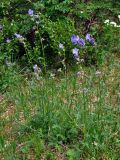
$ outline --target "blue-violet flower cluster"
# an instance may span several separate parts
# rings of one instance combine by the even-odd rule
[[[89,34],[87,34],[86,37],[86,41],[90,43],[92,45],[94,45],[95,41],[93,37],[92,39],[92,36]]]
[[[33,16],[34,15],[34,11],[31,9],[29,9],[28,12],[29,16]]]
[[[91,36],[92,35],[88,33],[88,35],[87,33],[84,41],[84,39],[80,38],[78,35],[74,35],[74,33],[71,37],[71,41],[74,45],[78,45],[80,47],[84,47],[85,46],[85,39],[87,42],[88,42],[92,45],[94,45],[95,41],[95,39]],[[74,58],[77,60],[79,60],[79,56],[78,55],[79,49],[75,48],[72,50]]]

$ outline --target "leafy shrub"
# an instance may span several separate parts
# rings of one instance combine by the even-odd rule
[[[5,1],[2,0],[0,3],[0,13],[1,11],[0,23],[2,27],[0,31],[0,40],[1,46],[0,50],[2,54],[0,55],[0,59],[2,62],[6,59],[12,61],[21,60],[22,64],[26,64],[26,61],[30,65],[36,63],[40,65],[44,68],[49,64],[51,65],[57,62],[62,62],[66,58],[68,62],[72,58],[73,60],[73,55],[71,51],[73,47],[70,41],[71,34],[77,34],[84,38],[87,33],[92,33],[95,40],[96,45],[93,47],[86,47],[84,51],[81,51],[80,55],[85,61],[85,65],[98,65],[104,63],[105,57],[109,54],[113,54],[114,52],[118,52],[119,46],[119,40],[117,34],[119,27],[118,8],[119,4],[117,0],[116,2],[106,0],[104,3],[96,1],[89,1],[64,0],[40,1],[36,0],[32,2],[28,1],[24,2],[23,0]],[[110,19],[110,21],[116,22],[117,26],[113,25],[108,25],[103,22],[107,19]],[[65,50],[64,52],[58,47],[61,42],[65,46]],[[15,34],[20,34],[25,38],[23,39],[16,38]],[[33,14],[28,14],[29,9],[33,10]]]

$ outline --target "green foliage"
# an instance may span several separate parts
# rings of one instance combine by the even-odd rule
[[[115,21],[119,26],[119,20],[117,17],[119,13],[118,9],[119,5],[118,1],[104,1],[104,3],[99,1],[88,1],[64,0],[58,1],[54,0],[46,1],[37,1],[37,0],[33,2],[29,1],[24,2],[23,0],[5,1],[2,0],[0,3],[1,9],[1,14],[0,20],[3,27],[2,31],[0,32],[1,52],[0,60],[2,61],[7,58],[11,61],[17,60],[21,58],[21,52],[23,52],[16,41],[14,34],[19,32],[24,38],[28,34],[35,28],[35,35],[31,35],[30,41],[26,38],[23,44],[25,55],[22,55],[22,64],[27,62],[30,66],[33,63],[41,64],[45,67],[46,65],[55,63],[55,62],[63,60],[64,54],[66,54],[67,61],[71,60],[72,55],[71,50],[73,46],[70,41],[71,34],[77,34],[83,37],[87,33],[91,33],[95,39],[96,45],[94,49],[92,50],[88,48],[82,54],[85,60],[85,64],[89,65],[94,64],[98,65],[104,62],[106,56],[115,52],[118,52],[119,48],[119,39],[117,35],[119,28],[112,26],[108,26],[103,22],[107,19],[110,19],[110,21]],[[34,9],[34,13],[39,17],[37,18],[31,18],[28,14],[28,9]],[[59,43],[63,43],[65,46],[65,53],[60,51],[59,48]],[[11,44],[6,44],[6,39],[8,38],[12,39]],[[31,46],[32,36],[35,36],[34,42],[35,46]]]

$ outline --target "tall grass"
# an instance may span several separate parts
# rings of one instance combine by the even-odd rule
[[[99,72],[94,69],[82,69],[77,73],[67,73],[66,78],[62,77],[61,78],[53,77],[41,77],[38,81],[33,74],[30,79],[19,74],[12,74],[12,69],[8,71],[9,79],[15,83],[9,84],[7,81],[8,86],[7,91],[5,94],[7,98],[1,101],[1,129],[2,133],[1,140],[1,145],[2,157],[7,160],[10,159],[59,159],[59,155],[63,159],[77,160],[82,159],[106,159],[117,160],[120,156],[119,152],[120,146],[119,135],[120,129],[119,124],[120,120],[119,115],[119,74],[118,76],[119,70],[115,67],[119,65],[115,61],[112,65],[112,70],[108,67],[107,69],[103,68]],[[15,81],[17,76],[18,81]]]

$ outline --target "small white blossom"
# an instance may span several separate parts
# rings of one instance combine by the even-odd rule
[[[116,22],[111,22],[109,23],[115,27],[117,26]]]
[[[120,20],[120,15],[118,15],[118,19]]]
[[[84,59],[80,59],[81,62],[84,62]]]
[[[56,71],[61,72],[62,72],[62,69],[60,68]]]
[[[10,43],[11,41],[8,37],[6,41],[8,43]]]
[[[60,43],[59,46],[60,49],[64,49],[64,45]]]
[[[120,27],[120,25],[115,26],[118,28]]]
[[[96,74],[97,75],[101,75],[101,71],[96,71],[95,75]]]
[[[42,71],[40,67],[39,68],[37,64],[36,64],[34,65],[33,66],[34,74],[37,80],[40,80],[40,76]]]
[[[39,21],[36,21],[36,24],[39,24]]]
[[[50,73],[50,77],[54,79],[55,77],[55,73]]]
[[[107,24],[111,21],[108,19],[103,22],[106,24]]]
[[[33,65],[34,72],[38,72],[38,67],[36,63],[35,65]]]

